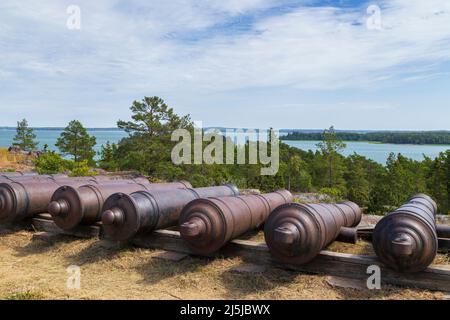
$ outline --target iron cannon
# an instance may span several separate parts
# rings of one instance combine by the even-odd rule
[[[264,229],[265,237],[266,242],[273,256],[279,261],[290,264],[305,264],[313,259],[325,248],[335,240],[353,243],[357,242],[357,235],[355,227],[359,224],[362,216],[361,210],[354,202],[344,202],[335,204],[305,204],[291,203],[280,206],[271,213],[266,221]]]
[[[0,181],[0,223],[6,223],[19,221],[31,217],[36,214],[47,212],[47,208],[52,196],[56,189],[63,185],[69,185],[73,187],[78,187],[87,183],[100,183],[107,180],[103,177],[83,177],[75,178],[44,176],[33,176],[28,178],[18,177]]]
[[[179,227],[181,236],[195,253],[207,255],[215,252],[225,245],[228,241],[234,239],[248,231],[257,228],[263,224],[269,214],[277,207],[293,200],[292,194],[286,190],[281,190],[276,192],[260,195],[252,195],[233,197],[207,198],[202,198],[194,200],[185,206],[181,214],[179,222]]]
[[[166,190],[192,187],[189,182],[184,181],[168,183],[150,183],[146,178],[139,178],[130,180],[119,180],[103,184],[87,184],[79,187],[63,186],[57,189],[53,194],[48,209],[49,213],[51,214],[56,225],[65,230],[69,230],[81,224],[86,225],[93,224],[101,220],[102,208],[107,198],[112,195],[119,192],[129,194],[138,191],[144,190],[148,191],[157,190]]]
[[[433,199],[427,195],[423,194],[417,194],[396,210],[382,218],[375,227],[373,234],[372,243],[375,251],[378,257],[383,264],[392,269],[401,272],[417,272],[426,269],[432,262],[437,254],[438,244],[438,238],[435,215],[437,210],[437,206]],[[445,227],[441,232],[445,232]]]
[[[138,234],[173,226],[177,224],[181,212],[184,206],[194,199],[211,197],[234,196],[239,195],[238,189],[233,185],[223,185],[225,186],[210,187],[191,189],[190,188],[173,190],[143,191],[136,192],[129,195],[122,193],[112,194],[106,201],[103,209],[102,220],[104,232],[106,236],[114,240],[124,241],[132,238]]]

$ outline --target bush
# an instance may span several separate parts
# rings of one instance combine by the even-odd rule
[[[85,161],[77,162],[74,163],[70,174],[68,175],[72,177],[89,176],[97,175],[97,172],[93,171],[88,165],[88,161],[86,159]]]
[[[40,174],[50,174],[65,173],[69,173],[69,176],[75,177],[80,176],[87,176],[96,175],[97,173],[90,168],[87,160],[78,162],[75,162],[71,160],[65,159],[56,153],[54,152],[48,152],[40,155],[35,161],[35,170]]]
[[[342,200],[342,193],[339,189],[335,188],[321,188],[319,192],[320,194],[324,194],[330,196],[334,201],[338,201]]]
[[[73,161],[68,160],[63,158],[59,155],[53,152],[47,152],[49,153],[44,153],[39,156],[34,162],[36,171],[40,174],[50,174],[63,173],[72,170],[73,166],[74,166]]]

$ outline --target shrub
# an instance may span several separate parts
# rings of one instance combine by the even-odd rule
[[[63,158],[59,155],[53,152],[47,152],[49,153],[44,153],[39,156],[34,162],[36,171],[40,174],[53,174],[66,172],[72,170],[73,166],[73,161],[68,160]]]
[[[88,165],[88,161],[87,160],[83,160],[85,161],[77,162],[73,163],[73,167],[69,176],[74,177],[84,176],[88,176],[97,175],[97,172],[93,171]]]
[[[334,201],[338,201],[342,200],[342,193],[339,189],[335,188],[323,188],[319,190],[320,195],[321,194],[324,194],[330,196]]]

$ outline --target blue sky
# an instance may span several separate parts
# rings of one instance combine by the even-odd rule
[[[88,127],[112,127],[120,119],[129,119],[131,102],[144,96],[159,95],[180,114],[190,113],[193,120],[202,121],[207,126],[298,128],[323,128],[333,125],[340,129],[396,129],[425,130],[450,129],[450,0],[339,1],[289,0],[174,0],[170,1],[118,0],[64,0],[24,1],[2,0],[0,6],[0,126],[14,125],[17,119],[27,118],[32,126],[62,126],[72,119],[79,119]],[[67,29],[68,6],[75,4],[81,9],[81,30]]]

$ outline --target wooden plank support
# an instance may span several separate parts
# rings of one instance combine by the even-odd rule
[[[450,252],[450,239],[446,238],[439,238],[438,241],[439,252],[445,253]]]
[[[82,238],[87,238],[102,237],[102,232],[100,225],[84,226],[80,226],[71,230],[64,230],[58,227],[52,220],[48,219],[38,218],[34,218],[32,223],[34,230],[39,231],[44,231],[59,234],[67,235]]]
[[[314,274],[321,274],[362,280],[366,281],[370,274],[367,273],[367,268],[372,265],[380,266],[381,273],[381,283],[430,290],[450,292],[450,265],[434,265],[422,272],[410,274],[398,273],[384,267],[375,256],[369,256],[339,253],[327,251],[322,251],[316,259],[305,265],[291,265],[281,264],[273,259],[266,244],[245,240],[233,240],[219,252],[206,257],[240,257],[247,263],[262,265],[272,265],[279,268]],[[139,247],[171,251],[196,256],[186,245],[180,236],[179,232],[171,230],[159,230],[150,234],[136,238],[130,242]],[[51,220],[35,218],[32,223],[38,231],[55,232],[79,237],[96,236],[102,236],[99,226],[86,227],[73,231],[64,231],[57,227]]]
[[[443,291],[450,291],[450,266],[442,265],[435,265],[422,272],[411,274],[398,273],[384,267],[375,256],[368,256],[338,253],[327,251],[322,251],[318,257],[309,264],[299,266],[281,264],[273,260],[266,245],[262,243],[257,243],[245,240],[235,240],[231,242],[218,253],[209,257],[219,256],[226,257],[233,257],[240,256],[247,262],[261,264],[270,264],[285,269],[315,274],[323,274],[356,279],[366,279],[371,275],[367,273],[367,268],[372,265],[376,265],[380,266],[382,283],[430,290]],[[142,247],[175,251],[195,255],[185,244],[177,231],[159,230],[151,234],[134,239],[133,243],[138,246]]]

